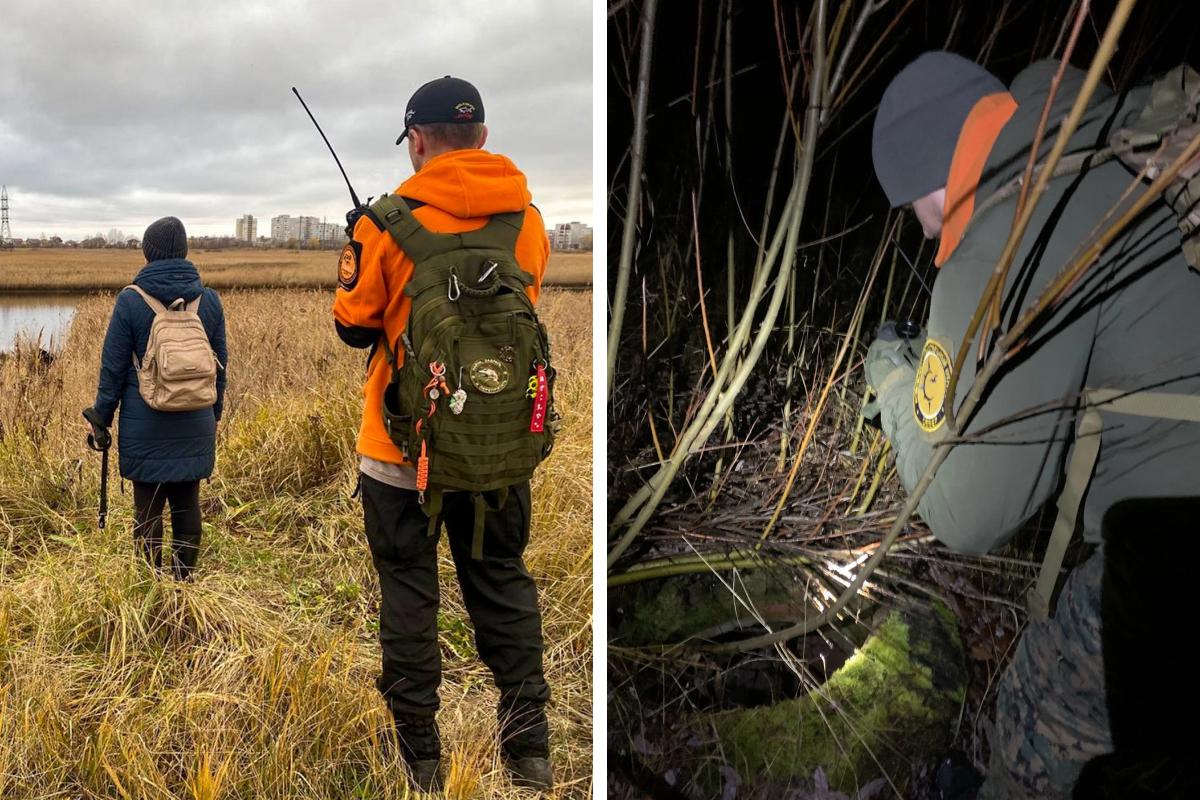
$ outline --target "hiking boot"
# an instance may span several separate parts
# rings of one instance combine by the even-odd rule
[[[394,712],[395,732],[401,755],[409,771],[412,785],[416,790],[426,793],[437,793],[441,791],[440,759],[441,751],[440,735],[434,718],[430,716],[420,716]]]
[[[553,774],[549,759],[548,724],[543,702],[514,698],[504,698],[498,708],[502,751],[505,763],[515,786],[550,792],[553,785]]]
[[[544,703],[531,701],[518,700],[514,702],[502,702],[498,710],[498,718],[500,729],[500,742],[506,758],[512,760],[533,757],[547,758],[549,754],[548,735],[548,724]]]
[[[440,794],[442,787],[440,769],[441,763],[440,759],[419,759],[411,761],[406,761],[409,770],[411,783],[414,789],[420,792],[428,794]]]
[[[510,773],[512,781],[515,786],[533,789],[548,793],[553,789],[553,772],[551,764],[548,758],[533,756],[506,760],[506,765]]]

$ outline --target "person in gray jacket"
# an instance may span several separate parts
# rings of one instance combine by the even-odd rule
[[[1046,503],[1058,495],[1067,536],[1073,527],[1074,495],[1080,494],[1083,539],[1099,547],[1064,583],[1052,618],[1035,613],[999,683],[990,765],[979,797],[1184,796],[1181,740],[1173,740],[1162,727],[1173,712],[1163,694],[1184,662],[1164,652],[1152,671],[1130,680],[1126,641],[1156,632],[1152,569],[1174,574],[1180,563],[1160,564],[1169,547],[1184,546],[1200,509],[1200,425],[1173,412],[1157,417],[1138,398],[1168,398],[1163,407],[1194,404],[1200,389],[1200,277],[1183,259],[1176,216],[1164,203],[1155,202],[1136,218],[1034,329],[1027,343],[992,378],[976,411],[961,426],[953,448],[917,508],[936,538],[957,551],[981,555],[1002,545]],[[874,126],[873,157],[876,174],[893,208],[911,206],[927,237],[939,239],[936,276],[925,335],[906,338],[887,326],[867,351],[867,380],[877,393],[881,425],[893,446],[900,480],[911,492],[938,447],[954,436],[946,417],[947,387],[955,356],[1012,228],[1019,193],[1009,191],[1025,167],[1058,62],[1035,62],[1007,87],[983,68],[952,53],[930,51],[899,72],[883,95]],[[1013,261],[1000,304],[1000,330],[1009,329],[1086,241],[1112,223],[1145,189],[1118,159],[1095,160],[1050,181]],[[1068,154],[1097,151],[1148,102],[1149,84],[1120,95],[1099,86],[1068,146]],[[1053,102],[1038,159],[1047,155],[1083,81],[1083,72],[1067,66]],[[953,402],[959,410],[975,377],[976,338],[962,370]]]

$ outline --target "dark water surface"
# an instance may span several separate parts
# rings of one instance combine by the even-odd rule
[[[19,337],[40,340],[40,346],[47,350],[53,350],[61,345],[66,335],[78,304],[83,296],[78,294],[26,293],[14,293],[0,292],[0,352],[11,351]]]

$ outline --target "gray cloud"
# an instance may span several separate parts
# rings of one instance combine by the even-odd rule
[[[14,236],[58,233],[69,238],[115,227],[134,234],[163,213],[181,216],[195,234],[232,234],[236,216],[254,213],[263,233],[276,213],[310,214],[340,221],[350,202],[335,165],[289,88],[297,85],[333,143],[361,198],[391,190],[411,172],[405,148],[394,146],[407,98],[422,82],[449,73],[477,84],[486,104],[490,150],[507,154],[526,172],[537,204],[549,222],[592,221],[592,41],[590,0],[362,0],[358,2],[139,2],[135,0],[31,2],[6,2],[0,32],[0,182],[9,186]]]

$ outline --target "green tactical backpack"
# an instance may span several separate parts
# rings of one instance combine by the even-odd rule
[[[1054,172],[1054,176],[1073,174],[1115,158],[1146,182],[1152,182],[1183,153],[1200,133],[1200,74],[1186,64],[1176,67],[1153,81],[1145,104],[1130,110],[1123,118],[1123,122],[1109,137],[1107,146],[1097,150],[1089,149],[1063,156]],[[1193,270],[1200,271],[1200,156],[1193,156],[1163,191],[1162,199],[1174,213],[1179,230],[1181,247],[1185,260]],[[1001,186],[976,208],[972,219],[981,217],[985,211],[1020,191],[1021,179],[1019,175]]]
[[[1136,116],[1114,132],[1110,138],[1110,145],[1122,162],[1151,181],[1182,154],[1194,138],[1200,134],[1200,75],[1185,64],[1165,73],[1152,84],[1149,101]],[[1181,246],[1186,260],[1193,269],[1200,269],[1200,157],[1193,157],[1164,191],[1162,197],[1175,213],[1181,236]]]
[[[437,530],[443,490],[471,491],[475,505],[474,556],[481,556],[484,514],[502,507],[508,486],[528,479],[551,450],[559,419],[553,407],[554,373],[547,330],[540,322],[525,289],[534,279],[518,265],[513,251],[526,214],[522,211],[494,215],[482,229],[454,234],[434,233],[421,226],[402,197],[383,195],[370,206],[372,214],[414,263],[414,272],[404,291],[413,301],[405,329],[397,341],[383,343],[393,373],[383,396],[382,415],[390,438],[418,468],[418,490],[433,533]],[[501,489],[497,505],[489,506],[482,492]],[[406,357],[398,368],[395,353],[402,347]]]

